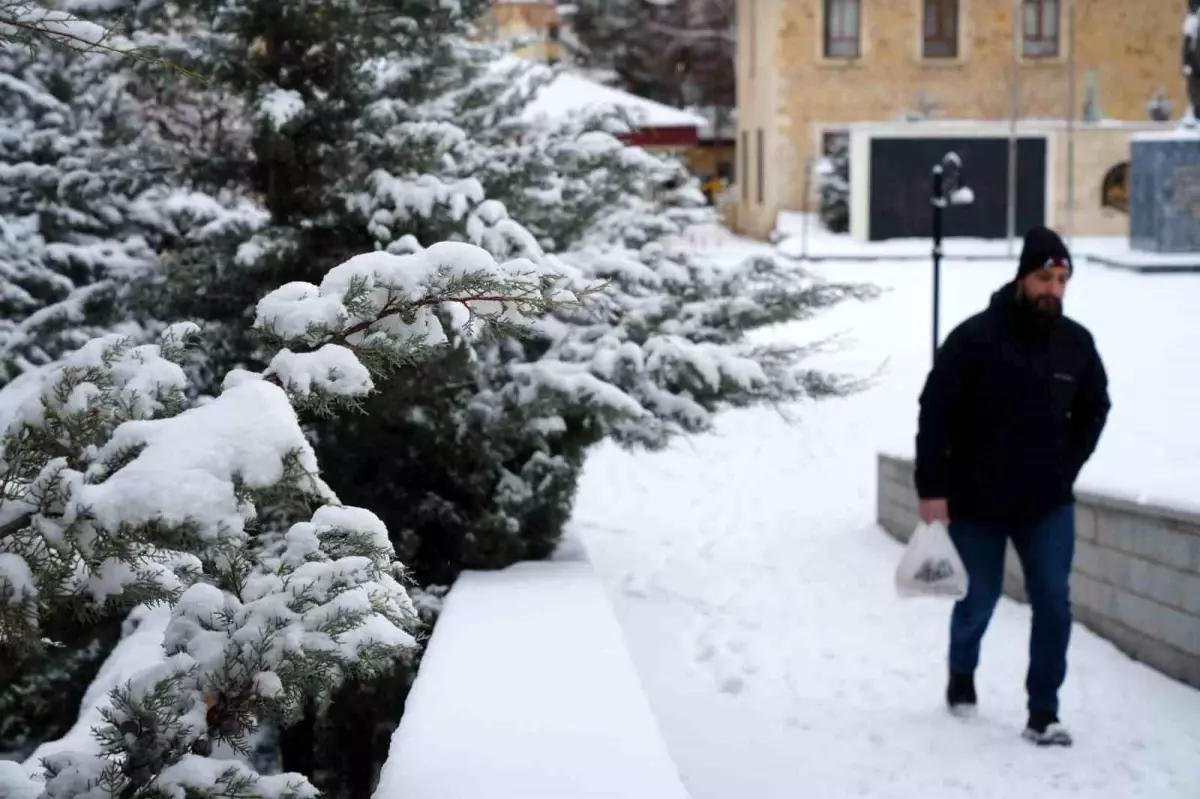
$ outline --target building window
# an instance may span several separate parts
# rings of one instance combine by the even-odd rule
[[[856,59],[860,54],[861,19],[860,0],[824,0],[824,54],[826,58]]]
[[[560,32],[560,26],[554,23],[550,23],[547,29],[547,36],[549,41],[555,43],[559,42],[561,37]]]
[[[764,146],[764,132],[760,127],[757,131],[756,151],[757,161],[757,173],[756,177],[757,189],[757,201],[760,206],[764,204],[764,160],[763,156]]]
[[[1023,55],[1027,58],[1053,58],[1059,56],[1060,44],[1060,16],[1061,4],[1060,0],[1024,0],[1023,39]]]
[[[924,0],[924,11],[923,57],[927,59],[954,58],[958,57],[958,0]]]
[[[749,163],[749,152],[748,133],[742,130],[741,137],[741,173],[739,177],[742,187],[742,197],[743,203],[749,203],[749,186],[750,182]]]

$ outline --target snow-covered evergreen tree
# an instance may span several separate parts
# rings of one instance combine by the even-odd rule
[[[40,368],[99,334],[118,333],[137,343],[152,342],[164,325],[158,321],[154,302],[138,299],[162,267],[160,252],[180,241],[223,236],[263,216],[250,204],[192,192],[179,184],[177,160],[181,147],[204,148],[208,142],[156,126],[144,93],[161,67],[151,56],[140,62],[117,52],[111,36],[100,49],[83,47],[85,33],[96,41],[103,32],[93,23],[80,21],[78,13],[100,21],[118,21],[134,8],[106,1],[71,0],[68,10],[9,3],[2,8],[67,36],[0,46],[0,385]],[[0,750],[21,755],[69,730],[87,686],[120,632],[121,615],[100,613],[82,621],[69,614],[44,621],[43,632],[63,644],[21,661],[0,663]],[[134,66],[146,67],[147,76],[134,75]]]
[[[212,401],[187,407],[183,361],[197,328],[190,323],[168,327],[158,344],[136,345],[116,334],[94,339],[41,374],[25,376],[0,446],[0,644],[4,658],[20,658],[48,643],[40,632],[43,619],[66,613],[87,615],[105,606],[168,602],[174,606],[165,641],[166,658],[114,692],[96,734],[99,750],[47,757],[45,795],[57,799],[91,796],[149,799],[179,793],[217,797],[314,796],[313,786],[299,774],[260,776],[241,760],[213,757],[217,745],[244,752],[248,735],[264,720],[285,725],[296,720],[306,700],[327,696],[341,681],[386,673],[415,646],[416,612],[399,580],[401,570],[384,524],[371,512],[343,505],[321,477],[315,455],[299,424],[298,411],[352,407],[391,369],[421,360],[446,339],[438,311],[468,322],[516,326],[577,298],[553,276],[526,259],[498,263],[477,246],[444,242],[413,255],[365,254],[330,270],[318,285],[291,281],[257,303],[254,329],[277,351],[263,371],[232,370]],[[262,519],[258,510],[286,495],[316,509],[305,519],[280,529]]]
[[[823,224],[830,231],[836,233],[845,233],[849,231],[850,223],[850,158],[848,141],[841,139],[834,139],[828,151],[818,163],[819,214]]]
[[[0,385],[26,368],[47,363],[120,322],[113,296],[130,277],[152,265],[156,256],[139,227],[134,203],[154,182],[153,170],[139,158],[136,132],[119,130],[121,116],[130,114],[119,80],[106,78],[99,59],[83,58],[55,49],[8,49],[0,49],[0,199],[0,348]]]
[[[723,269],[664,242],[713,217],[679,165],[620,143],[631,123],[612,111],[546,122],[521,117],[528,95],[553,75],[484,53],[485,64],[464,63],[455,90],[424,103],[405,103],[387,141],[397,151],[374,161],[407,167],[377,170],[360,202],[379,247],[413,249],[426,229],[465,237],[500,256],[520,255],[544,261],[580,280],[610,279],[617,293],[606,293],[594,317],[548,320],[536,340],[474,342],[426,365],[444,377],[418,380],[400,374],[365,417],[342,417],[318,439],[324,459],[338,463],[340,473],[360,475],[359,489],[396,500],[389,522],[408,561],[424,581],[450,581],[462,567],[489,568],[550,552],[568,515],[577,473],[587,447],[609,434],[637,443],[661,445],[673,431],[704,431],[719,407],[834,390],[834,385],[794,372],[796,353],[758,352],[736,346],[745,329],[793,317],[856,293],[852,287],[822,285],[765,259]],[[431,186],[468,187],[479,203],[437,203],[429,192]],[[360,458],[370,441],[388,457]]]
[[[119,172],[120,151],[111,160],[104,149],[100,118],[114,105],[112,92],[102,85],[101,75],[59,47],[30,48],[24,43],[0,48],[0,249],[0,385],[80,344],[113,324],[133,330],[112,307],[119,282],[116,278],[144,268],[152,256],[117,209],[128,209],[128,196],[121,190],[130,184]],[[85,625],[70,619],[46,621],[47,633],[63,644],[17,663],[9,659],[0,666],[0,749],[22,757],[43,741],[63,735],[72,725],[78,703],[118,634],[120,619],[92,619]]]
[[[106,51],[82,53],[70,48],[0,45],[0,244],[0,385],[29,369],[49,362],[98,335],[109,332],[153,337],[157,330],[149,304],[132,301],[130,291],[160,273],[160,253],[189,239],[220,236],[241,226],[254,227],[262,214],[245,202],[187,191],[178,180],[179,137],[155,125],[143,96],[145,84],[129,59]],[[120,9],[112,3],[99,3],[111,16]],[[79,0],[71,8],[91,8],[92,0]]]
[[[203,321],[213,338],[205,390],[214,391],[219,374],[237,364],[262,365],[268,352],[244,330],[254,297],[272,282],[303,280],[371,245],[402,253],[445,238],[467,239],[499,257],[523,256],[585,282],[610,278],[621,290],[598,318],[558,318],[534,344],[504,340],[460,342],[430,366],[414,389],[397,377],[396,394],[410,401],[376,417],[441,432],[413,445],[415,451],[441,453],[444,434],[454,440],[501,441],[467,480],[457,459],[440,479],[425,457],[415,469],[437,483],[414,482],[420,516],[392,526],[402,532],[445,526],[447,515],[460,519],[467,549],[441,561],[454,573],[464,564],[497,565],[550,548],[566,515],[582,451],[605,435],[658,446],[674,431],[705,430],[714,411],[732,404],[785,399],[828,386],[795,369],[795,353],[759,352],[738,344],[742,331],[848,295],[841,287],[812,291],[807,277],[759,260],[726,270],[664,243],[690,224],[713,219],[678,165],[625,145],[616,137],[630,126],[611,113],[546,125],[522,118],[524,102],[545,76],[512,74],[492,49],[469,41],[478,3],[445,8],[432,0],[366,8],[355,0],[318,6],[207,0],[172,4],[133,35],[170,60],[214,78],[205,90],[228,115],[223,128],[233,132],[211,158],[184,159],[189,185],[214,193],[225,186],[262,202],[263,218],[223,236],[168,242],[156,308]],[[403,473],[411,467],[379,455],[383,434],[357,417],[340,428],[316,429],[318,446],[326,457],[362,459],[361,467],[344,462],[335,474],[360,474],[386,459]],[[152,107],[154,129],[174,130],[195,114],[193,102]],[[522,540],[523,517],[543,531]],[[460,494],[465,485],[479,486],[468,502]],[[376,490],[391,490],[392,480],[376,480]]]
[[[425,0],[365,5],[355,0],[307,5],[208,0],[163,4],[128,32],[135,42],[154,45],[163,58],[213,78],[210,84],[148,80],[136,86],[146,128],[158,142],[184,140],[177,158],[186,188],[212,198],[225,190],[261,209],[213,236],[164,239],[156,249],[158,268],[137,285],[156,315],[200,320],[207,336],[203,361],[186,365],[200,380],[182,390],[223,396],[221,377],[235,367],[265,371],[276,352],[248,330],[259,297],[274,284],[317,281],[331,266],[370,248],[426,256],[430,243],[452,238],[478,245],[500,260],[518,258],[564,276],[575,289],[606,279],[611,284],[587,312],[561,310],[536,323],[533,336],[459,336],[453,309],[441,310],[448,345],[379,384],[380,393],[362,401],[370,414],[319,419],[333,409],[321,401],[305,408],[311,440],[339,497],[378,510],[419,583],[450,582],[463,566],[490,568],[550,552],[562,531],[587,447],[609,435],[642,446],[661,446],[673,433],[703,431],[722,407],[841,392],[843,384],[802,368],[800,350],[755,348],[742,338],[749,328],[797,317],[860,292],[852,287],[824,284],[766,258],[727,267],[693,255],[678,241],[687,227],[714,219],[679,165],[620,142],[630,124],[611,112],[544,124],[523,117],[524,103],[543,76],[512,74],[493,48],[471,42],[470,24],[482,3],[451,5]],[[258,519],[285,518],[292,499],[274,495],[261,499]],[[327,754],[310,750],[307,764],[285,754],[284,767],[315,775]],[[381,725],[394,724],[397,704],[375,703]],[[337,742],[355,749],[367,722]],[[217,146],[195,147],[197,128]]]
[[[32,0],[0,0],[0,48],[26,47],[30,49],[38,47],[56,47],[77,52],[90,52],[101,51],[123,53],[128,52],[128,43],[115,36],[113,31],[70,11]]]

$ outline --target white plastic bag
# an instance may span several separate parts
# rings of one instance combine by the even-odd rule
[[[944,524],[936,522],[931,525],[920,524],[910,539],[895,574],[896,589],[899,594],[906,597],[927,596],[960,599],[966,596],[968,588],[968,576],[963,563]]]

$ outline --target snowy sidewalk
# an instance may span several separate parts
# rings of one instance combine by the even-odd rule
[[[862,374],[887,365],[876,387],[851,399],[799,406],[791,424],[769,409],[727,413],[715,434],[678,442],[666,452],[629,454],[607,445],[591,455],[576,506],[575,525],[613,599],[643,681],[689,791],[697,799],[868,797],[875,799],[995,798],[1068,796],[1095,799],[1195,799],[1200,781],[1200,693],[1133,662],[1083,627],[1075,627],[1062,712],[1078,738],[1073,750],[1040,751],[1021,740],[1029,610],[1005,599],[986,637],[980,676],[981,716],[966,724],[949,717],[942,707],[948,604],[896,598],[891,576],[902,549],[875,526],[875,453],[904,448],[912,432],[916,395],[927,364],[927,271],[882,265],[841,275],[879,280],[895,290],[869,306],[847,306],[811,323],[775,333],[801,340],[850,327],[856,344],[822,363]],[[1200,449],[1184,418],[1196,385],[1183,383],[1169,350],[1150,360],[1136,340],[1119,342],[1099,331],[1102,347],[1107,341],[1117,403],[1112,427],[1092,474],[1111,484],[1126,474],[1178,493]],[[1135,276],[1109,274],[1120,317],[1103,314],[1109,300],[1081,290],[1077,305],[1102,327],[1129,329],[1157,317],[1161,334],[1179,338],[1184,328],[1160,295],[1139,295]],[[947,285],[947,325],[983,302],[1000,272],[952,272]],[[1200,282],[1172,277],[1179,308],[1200,298]]]

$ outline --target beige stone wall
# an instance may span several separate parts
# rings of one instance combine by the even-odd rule
[[[515,55],[533,60],[544,61],[562,59],[562,42],[551,42],[548,37],[549,28],[560,23],[557,7],[552,3],[533,0],[529,2],[494,2],[481,26],[486,38],[495,42],[518,37],[536,37],[537,41],[516,50]]]
[[[861,58],[849,61],[822,58],[823,0],[740,0],[739,29],[750,25],[748,7],[753,3],[774,8],[776,15],[757,14],[758,37],[776,40],[773,49],[759,43],[760,60],[770,48],[775,56],[747,86],[746,46],[739,47],[739,112],[744,129],[769,117],[777,128],[765,208],[739,208],[739,223],[747,218],[746,232],[762,235],[780,208],[799,209],[803,201],[805,158],[818,153],[821,131],[854,122],[889,121],[917,109],[919,90],[938,105],[937,118],[1006,120],[1010,113],[1013,10],[1021,0],[960,0],[958,59],[924,60],[921,55],[922,0],[862,0]],[[1019,115],[1024,118],[1061,119],[1082,109],[1088,73],[1096,74],[1101,112],[1111,119],[1147,120],[1146,103],[1157,90],[1164,89],[1179,112],[1186,105],[1179,63],[1184,9],[1178,0],[1076,0],[1076,98],[1069,104],[1066,19],[1062,24],[1061,57],[1048,60],[1020,60],[1017,73]],[[1062,0],[1065,17],[1070,0]]]
[[[736,143],[735,180],[739,199],[735,216],[737,228],[762,238],[774,227],[775,213],[780,206],[782,182],[772,177],[788,169],[787,161],[794,148],[781,135],[778,102],[781,75],[776,66],[779,60],[778,48],[786,44],[776,33],[782,8],[793,0],[738,0],[738,19],[737,96],[739,125]],[[762,130],[762,203],[759,202],[758,133]]]
[[[1129,214],[1102,206],[1102,189],[1105,176],[1111,168],[1130,159],[1130,141],[1136,130],[1125,128],[1085,127],[1076,129],[1074,151],[1074,213],[1072,218],[1069,207],[1068,176],[1068,137],[1065,131],[1058,131],[1051,137],[1051,149],[1053,158],[1051,175],[1054,185],[1052,206],[1049,210],[1049,224],[1071,235],[1098,236],[1126,236],[1129,232]]]

